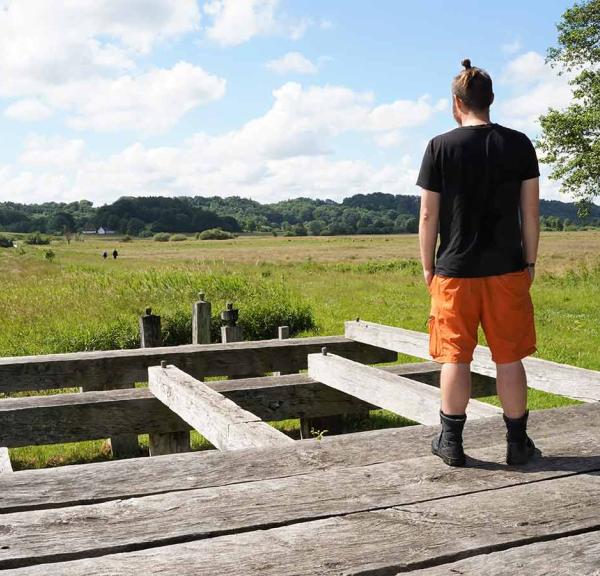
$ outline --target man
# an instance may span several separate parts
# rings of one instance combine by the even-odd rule
[[[452,82],[453,115],[459,127],[431,139],[424,155],[417,183],[422,189],[419,236],[424,278],[431,295],[431,310],[429,319],[430,353],[434,360],[441,363],[441,434],[432,441],[432,451],[450,466],[465,465],[462,435],[471,388],[470,364],[477,341],[477,331],[480,322],[497,368],[497,391],[502,404],[507,431],[507,464],[524,464],[533,456],[536,448],[526,432],[528,412],[526,375],[521,360],[537,350],[533,308],[529,290],[533,278],[539,238],[539,172],[536,154],[531,142],[525,134],[491,122],[489,110],[494,98],[491,78],[484,70],[471,66],[470,60],[463,60],[464,69]],[[434,255],[439,229],[440,242],[434,265]]]

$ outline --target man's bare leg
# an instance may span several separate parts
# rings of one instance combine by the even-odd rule
[[[440,380],[441,396],[441,408],[443,413],[447,415],[464,415],[465,411],[470,398],[471,390],[471,381],[470,364],[462,363],[444,363],[442,367]]]
[[[519,418],[523,416],[526,410],[527,404],[527,385],[526,374],[521,360],[516,362],[504,364],[497,364],[497,393],[500,399],[504,413],[509,418]]]
[[[471,383],[470,364],[443,363],[440,377],[441,401],[440,421],[442,426],[440,434],[432,440],[431,446],[433,454],[437,455],[447,464],[451,466],[464,466],[466,462],[465,454],[463,449],[462,434],[466,419],[466,408],[470,397]]]

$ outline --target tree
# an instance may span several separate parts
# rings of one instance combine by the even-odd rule
[[[562,180],[562,190],[573,195],[579,202],[580,213],[585,214],[593,198],[600,194],[600,70],[597,65],[600,60],[600,0],[587,0],[566,10],[557,26],[558,32],[558,46],[548,49],[547,62],[558,69],[558,73],[573,72],[577,75],[569,82],[573,87],[574,102],[564,110],[551,109],[539,119],[543,132],[536,144],[542,153],[541,161],[552,165],[551,179]]]
[[[48,226],[50,230],[58,234],[64,234],[75,231],[76,227],[75,221],[72,215],[66,212],[56,212],[51,218]]]

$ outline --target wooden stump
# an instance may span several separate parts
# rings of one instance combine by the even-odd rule
[[[171,433],[149,433],[149,455],[153,456],[190,451],[190,436],[189,432],[173,432]],[[162,346],[161,321],[160,316],[152,314],[150,308],[148,308],[145,315],[140,318],[140,326],[141,348],[158,347]]]

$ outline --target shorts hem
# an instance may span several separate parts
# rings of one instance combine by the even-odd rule
[[[471,354],[471,356],[442,356],[432,357],[433,361],[439,363],[470,364],[473,358]]]
[[[499,356],[492,354],[492,361],[497,364],[506,364],[516,362],[525,358],[529,356],[537,351],[537,346],[533,346],[520,353],[518,353],[508,356]]]

